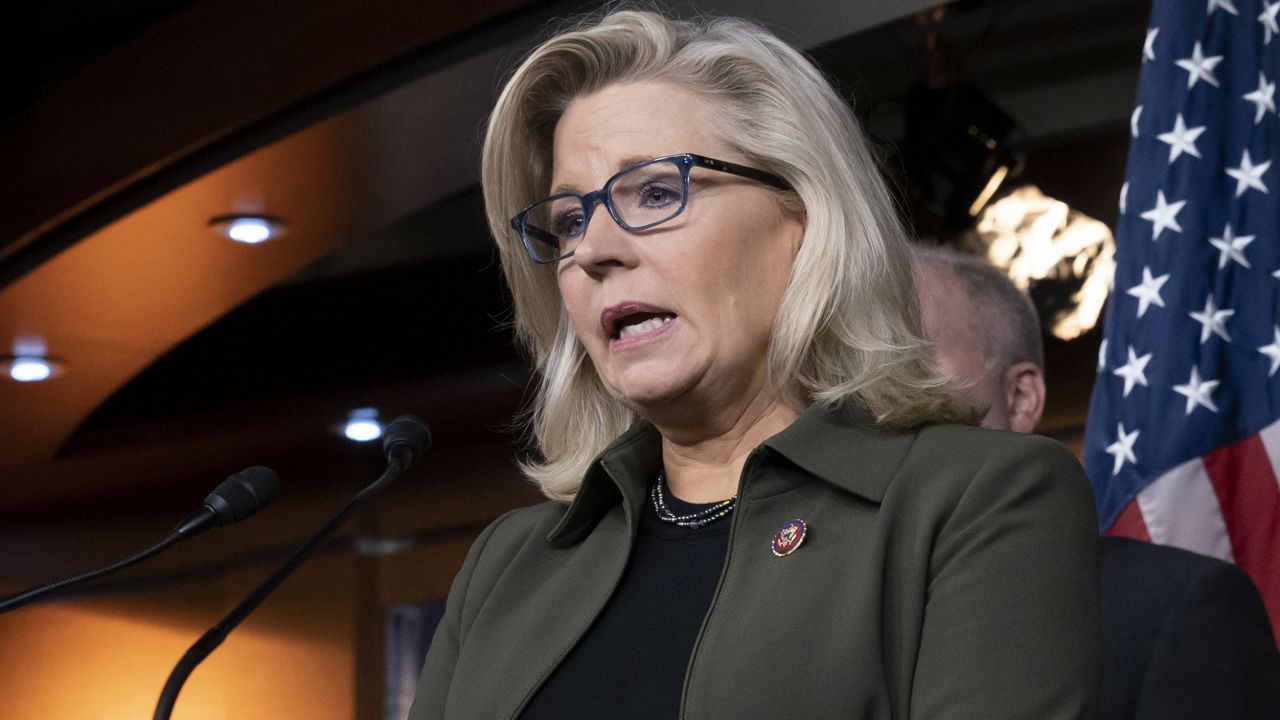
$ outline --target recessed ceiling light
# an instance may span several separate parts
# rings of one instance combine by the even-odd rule
[[[211,219],[209,225],[226,237],[237,242],[248,244],[258,244],[278,236],[284,232],[286,225],[285,221],[281,218],[263,215],[223,215]]]
[[[22,355],[24,356],[0,356],[0,366],[8,377],[14,381],[27,383],[44,381],[60,375],[62,371],[62,364],[59,360],[48,357]]]
[[[358,442],[368,442],[379,439],[383,433],[383,425],[377,420],[378,412],[376,408],[362,408],[352,410],[343,429],[343,433],[348,439]]]

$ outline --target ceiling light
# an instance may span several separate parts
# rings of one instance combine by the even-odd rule
[[[383,433],[383,427],[378,420],[378,411],[374,408],[361,408],[351,411],[348,420],[343,429],[343,433],[348,439],[358,442],[369,442],[379,439]]]
[[[209,224],[220,233],[232,240],[246,244],[258,244],[278,236],[284,232],[286,225],[284,220],[277,217],[261,215],[224,215],[213,218]]]
[[[0,366],[8,377],[14,381],[27,383],[44,381],[60,375],[62,371],[62,364],[59,360],[47,357],[30,355],[20,356],[0,356]]]

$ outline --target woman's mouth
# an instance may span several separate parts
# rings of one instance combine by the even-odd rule
[[[657,336],[665,332],[676,318],[676,314],[664,309],[639,303],[624,303],[605,310],[601,319],[603,328],[610,341],[610,346],[616,349],[639,343]]]
[[[639,320],[633,324],[623,324],[618,333],[617,339],[626,339],[635,336],[649,333],[661,327],[675,318],[669,314],[664,316],[652,316],[647,319]]]
[[[626,318],[619,325],[619,329],[616,336],[611,339],[609,344],[612,350],[620,350],[628,347],[647,342],[665,333],[675,320],[675,316],[671,314],[650,316],[645,318],[636,318],[636,322],[626,322]]]

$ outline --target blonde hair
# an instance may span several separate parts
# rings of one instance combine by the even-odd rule
[[[957,395],[937,370],[922,333],[904,232],[853,114],[819,70],[800,53],[754,23],[723,17],[680,22],[649,11],[616,11],[556,35],[533,50],[512,75],[494,107],[483,146],[482,180],[488,219],[514,301],[515,331],[542,377],[528,419],[544,460],[526,464],[525,471],[551,499],[572,500],[592,459],[635,420],[634,414],[606,392],[563,310],[554,272],[531,262],[508,218],[546,195],[550,185],[553,133],[560,116],[573,100],[609,86],[636,81],[666,81],[690,88],[718,106],[722,139],[751,165],[784,177],[795,190],[780,195],[781,204],[804,218],[805,231],[775,323],[767,361],[772,385],[782,401],[795,407],[862,402],[880,422],[907,427],[926,421],[977,422],[978,410]]]

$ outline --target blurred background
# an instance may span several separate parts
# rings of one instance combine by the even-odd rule
[[[530,448],[518,425],[531,373],[511,342],[507,301],[478,190],[478,149],[485,119],[504,75],[558,18],[599,8],[598,3],[527,1],[50,0],[7,4],[0,17],[0,362],[0,589],[3,595],[116,560],[165,536],[221,479],[249,465],[268,464],[284,479],[281,497],[252,519],[205,535],[107,580],[0,617],[0,718],[114,718],[148,717],[170,668],[197,638],[383,468],[377,427],[406,412],[431,425],[436,445],[424,461],[345,527],[190,677],[174,718],[383,718],[389,609],[443,598],[472,538],[503,511],[540,500],[516,469]],[[1095,323],[1103,302],[1149,6],[1138,0],[793,1],[667,2],[678,13],[701,11],[755,18],[813,55],[864,120],[915,237],[985,253],[1032,293],[1045,322],[1050,400],[1042,431],[1079,449],[1099,341]]]

